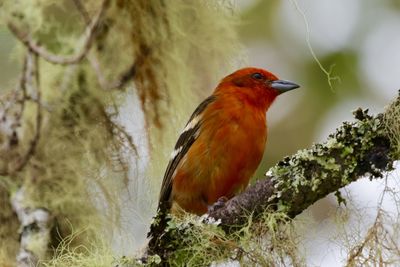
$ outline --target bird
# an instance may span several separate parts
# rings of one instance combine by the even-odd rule
[[[281,79],[263,68],[247,67],[238,70],[222,79],[212,94],[198,105],[178,138],[165,172],[159,196],[158,210],[170,213],[179,213],[183,211],[199,215],[206,213],[211,206],[219,200],[228,200],[245,189],[256,170],[263,156],[267,138],[267,126],[266,113],[279,94],[301,87],[298,84]]]

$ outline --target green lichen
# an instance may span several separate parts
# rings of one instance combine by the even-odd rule
[[[393,147],[392,154],[393,152],[393,157],[399,159],[400,157],[400,95],[396,100],[391,103],[386,109],[384,115],[384,125],[386,134],[391,141],[391,143]],[[399,96],[400,94],[400,89],[399,91]]]
[[[382,116],[374,117],[369,115],[367,110],[358,109],[354,113],[357,121],[352,123],[346,122],[338,129],[334,135],[330,135],[328,139],[325,143],[313,145],[311,149],[300,151],[293,156],[287,157],[268,172],[266,176],[271,176],[275,182],[276,194],[269,199],[279,199],[278,210],[296,214],[312,203],[327,194],[351,183],[361,175],[368,174],[372,177],[382,177],[382,170],[389,170],[391,166],[388,153],[390,145],[389,141],[386,137],[385,125],[382,122]],[[378,144],[382,144],[382,148],[388,151],[377,151],[375,156],[371,150]]]
[[[325,143],[313,145],[311,149],[300,151],[291,157],[287,157],[267,173],[267,180],[258,182],[241,195],[236,197],[227,206],[222,213],[214,213],[215,218],[221,218],[223,223],[221,228],[228,229],[228,234],[220,237],[238,243],[240,248],[247,248],[245,241],[250,235],[255,241],[258,236],[264,240],[268,240],[275,233],[279,225],[286,225],[285,221],[294,217],[315,202],[330,193],[335,193],[339,203],[346,203],[338,190],[361,177],[380,178],[388,171],[392,170],[392,164],[397,158],[393,157],[393,141],[388,138],[386,125],[382,115],[373,116],[369,115],[367,110],[358,109],[354,113],[356,122],[346,122],[331,135]],[[205,241],[201,239],[204,235],[200,225],[184,223],[184,225],[171,223],[161,238],[167,244],[160,250],[166,254],[160,255],[163,260],[175,256],[176,251],[188,252],[184,257],[191,257],[193,251],[189,248],[194,247],[206,250],[202,245]],[[286,242],[274,243],[273,249],[281,246],[286,249],[280,252],[291,258],[287,248],[295,249],[286,239]],[[267,262],[264,254],[257,253],[257,264],[268,266],[276,263],[277,261]],[[263,198],[254,197],[251,192],[265,192],[269,197],[267,201]],[[262,243],[252,242],[249,250],[245,249],[246,252],[253,251],[254,246],[262,247]],[[263,232],[258,233],[253,226],[260,225]],[[230,220],[229,216],[241,216],[238,220]],[[249,257],[240,257],[240,261],[246,262]],[[232,221],[238,222],[240,227],[233,225]],[[273,220],[274,216],[283,217],[278,220]],[[201,254],[200,259],[204,259],[207,255]],[[275,189],[270,196],[271,186]],[[248,234],[255,231],[256,235]],[[185,239],[188,243],[180,242]],[[296,259],[294,254],[292,260]]]
[[[219,227],[220,223],[211,218],[204,217],[200,218],[192,215],[187,215],[181,218],[172,217],[162,237],[167,241],[164,248],[166,252],[170,248],[172,249],[165,255],[158,255],[172,266],[208,266],[211,264],[230,261],[236,261],[245,266],[272,266],[284,259],[286,264],[294,266],[302,266],[303,259],[299,258],[297,248],[298,238],[296,234],[295,226],[285,213],[274,212],[276,213],[266,213],[259,217],[258,221],[253,221],[252,216],[248,216],[247,221],[240,229],[227,234]]]

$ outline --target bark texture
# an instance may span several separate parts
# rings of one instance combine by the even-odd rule
[[[48,210],[41,208],[35,208],[25,204],[28,202],[25,198],[25,193],[23,188],[20,188],[15,194],[12,199],[12,205],[14,210],[17,215],[20,222],[20,248],[17,256],[16,257],[18,267],[28,267],[37,266],[40,260],[45,259],[48,252],[49,246],[51,243],[51,232],[53,228],[53,219]]]
[[[207,218],[201,220],[205,223],[220,221],[220,226],[228,233],[240,228],[244,224],[248,222],[250,215],[255,221],[262,213],[280,211],[293,218],[318,200],[331,193],[336,192],[339,200],[341,200],[339,189],[367,175],[371,179],[382,178],[386,172],[392,170],[393,163],[397,158],[396,154],[397,144],[391,144],[391,140],[388,136],[385,121],[385,113],[374,116],[369,115],[367,110],[358,109],[354,112],[355,122],[345,122],[323,143],[315,144],[309,149],[300,150],[295,154],[285,158],[268,171],[265,178],[257,181],[241,194],[229,200],[223,205],[219,204],[212,208]],[[195,226],[189,224],[184,227],[171,228],[169,223],[170,217],[158,214],[155,219],[149,234],[152,238],[149,244],[149,253],[158,255],[163,259],[168,259],[172,252],[187,244],[181,240],[190,240],[188,228]]]

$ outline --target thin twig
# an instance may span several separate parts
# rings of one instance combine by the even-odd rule
[[[91,54],[87,56],[88,62],[89,62],[97,77],[98,82],[100,86],[103,90],[106,90],[108,87],[108,83],[106,80],[105,76],[102,71],[100,65],[99,61],[97,57],[97,56],[92,53]]]
[[[89,25],[91,21],[89,14],[86,9],[85,7],[80,0],[72,0],[72,1],[76,7],[79,12],[82,16],[87,26],[88,25]]]
[[[364,258],[364,262],[373,261],[375,260],[372,255],[374,251],[378,246],[382,247],[388,251],[395,250],[397,255],[400,255],[400,251],[395,240],[391,236],[389,232],[385,227],[383,221],[383,217],[385,216],[385,212],[382,207],[383,206],[383,202],[386,192],[390,191],[388,184],[388,176],[385,176],[385,182],[384,189],[380,196],[378,200],[378,210],[373,224],[368,230],[366,235],[361,243],[350,251],[349,256],[347,260],[346,266],[354,266],[357,262],[357,258],[359,261]],[[368,253],[368,257],[363,256],[363,252],[366,247],[369,247]],[[382,264],[384,261],[381,254],[379,260]],[[388,245],[384,243],[385,239]]]
[[[98,59],[95,54],[88,55],[88,60],[96,74],[99,83],[101,87],[105,90],[119,89],[123,87],[128,82],[133,78],[136,72],[136,62],[133,62],[129,68],[120,75],[119,79],[111,83],[107,81],[101,69],[101,66]],[[88,26],[91,20],[87,11],[85,7],[80,0],[72,0],[83,19]]]
[[[6,100],[3,104],[2,110],[1,123],[6,127],[5,132],[8,140],[4,141],[7,145],[4,151],[6,152],[7,157],[4,158],[8,161],[11,161],[15,158],[11,155],[15,155],[12,151],[19,142],[17,133],[17,129],[21,124],[22,115],[24,111],[25,107],[25,103],[27,100],[27,89],[26,87],[31,73],[30,69],[32,64],[29,61],[29,56],[25,54],[22,71],[17,88],[8,95],[5,100]],[[6,176],[13,172],[10,168],[11,165],[7,163],[0,171],[0,175]]]
[[[103,89],[106,89],[108,84],[101,70],[100,64],[98,59],[96,55],[90,54],[87,57],[87,58],[97,76],[99,84]],[[72,0],[73,3],[83,19],[86,25],[89,26],[91,22],[91,20],[88,12],[83,4],[80,0]]]
[[[126,131],[124,127],[119,125],[112,120],[108,115],[106,111],[102,110],[101,110],[105,119],[106,126],[108,130],[108,132],[115,136],[121,134],[128,144],[131,149],[136,155],[137,157],[138,153],[137,148],[135,144],[134,143],[132,136]]]
[[[122,73],[122,74],[118,80],[111,83],[108,88],[109,90],[113,89],[117,89],[121,88],[135,76],[137,68],[137,65],[135,61],[126,71]]]
[[[29,161],[34,154],[38,143],[40,138],[40,134],[42,122],[42,108],[40,103],[41,97],[40,82],[38,60],[38,56],[31,51],[28,51],[27,58],[28,58],[27,69],[27,79],[33,76],[35,81],[32,81],[31,83],[37,96],[37,100],[36,104],[37,106],[35,135],[30,142],[28,150],[26,151],[24,155],[13,169],[11,173],[17,172],[23,169]]]
[[[27,98],[26,81],[26,76],[28,60],[28,55],[25,55],[24,60],[22,73],[19,84],[19,89],[21,90],[22,94],[21,105],[21,109],[19,114],[17,118],[17,121],[20,121],[22,115],[25,108],[25,99]]]
[[[106,77],[105,79],[104,75],[101,70],[100,64],[97,58],[98,57],[92,56],[94,55],[89,55],[88,58],[89,62],[92,66],[92,67],[95,72],[98,79],[98,81],[103,90],[109,90],[120,89],[122,88],[135,76],[136,72],[136,62],[135,62],[126,70],[122,73],[118,79],[112,82],[107,82]]]
[[[58,55],[48,51],[46,48],[40,45],[34,40],[31,37],[28,33],[22,31],[16,26],[11,22],[8,23],[8,26],[11,32],[30,50],[34,53],[47,61],[51,63],[65,65],[74,64],[78,63],[85,58],[88,52],[92,45],[95,35],[100,24],[101,19],[105,13],[107,8],[109,5],[110,0],[104,0],[102,4],[98,13],[86,28],[83,37],[84,40],[82,49],[74,55],[70,55],[66,56]]]

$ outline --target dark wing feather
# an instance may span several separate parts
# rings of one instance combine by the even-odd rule
[[[169,210],[171,208],[172,202],[171,196],[173,175],[179,163],[186,154],[191,146],[195,141],[200,133],[201,121],[200,119],[197,124],[183,132],[179,137],[177,142],[175,146],[175,151],[179,152],[169,161],[163,180],[159,200],[159,209],[165,210]],[[186,126],[196,117],[204,111],[209,104],[216,100],[216,96],[211,96],[207,98],[199,105],[191,116]]]

